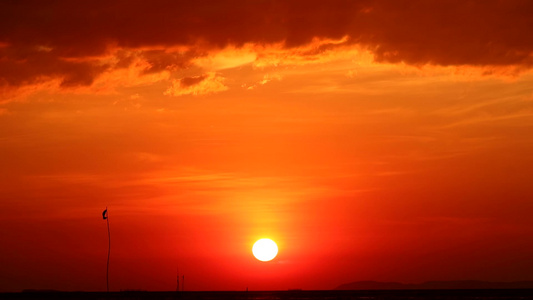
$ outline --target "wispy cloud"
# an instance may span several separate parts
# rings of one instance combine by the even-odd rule
[[[282,78],[282,76],[278,74],[267,74],[263,76],[263,79],[255,83],[249,85],[245,84],[242,85],[242,87],[247,89],[250,90],[254,89],[258,87],[266,84],[272,81],[280,81]]]
[[[225,78],[218,74],[213,72],[211,72],[206,74],[198,76],[190,77],[185,77],[181,79],[172,81],[172,86],[167,89],[163,94],[171,96],[192,95],[196,96],[201,95],[205,95],[224,91],[229,88],[224,84]]]

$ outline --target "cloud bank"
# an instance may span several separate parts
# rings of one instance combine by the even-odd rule
[[[0,1],[0,87],[9,88],[31,85],[53,80],[60,80],[60,89],[92,85],[99,76],[130,67],[141,59],[146,65],[141,75],[159,72],[171,72],[190,67],[194,61],[230,46],[236,49],[253,46],[261,47],[264,55],[268,55],[269,44],[277,52],[281,48],[288,51],[312,45],[318,40],[341,41],[336,43],[325,43],[311,51],[298,51],[300,56],[312,55],[340,47],[357,47],[370,51],[376,62],[401,63],[416,65],[513,67],[521,70],[530,69],[533,63],[533,2],[525,0],[487,1],[442,0],[322,1],[317,0],[225,1],[126,1]]]

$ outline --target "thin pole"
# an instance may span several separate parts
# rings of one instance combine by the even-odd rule
[[[108,232],[108,249],[107,266],[106,274],[107,288],[107,292],[109,292],[109,271],[110,253],[110,234],[109,219],[109,215],[107,212],[107,219],[106,217]],[[107,206],[106,209],[107,211]]]

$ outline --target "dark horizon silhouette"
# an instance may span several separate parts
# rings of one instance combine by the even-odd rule
[[[430,281],[418,283],[383,282],[368,280],[366,281],[360,281],[343,284],[328,290],[333,291],[365,291],[412,290],[508,290],[523,289],[530,290],[533,294],[533,281],[496,282],[476,280],[460,280],[438,281]],[[50,289],[23,289],[20,293],[37,293],[41,294],[50,293],[76,293],[76,291],[71,291],[70,292]],[[113,292],[145,292],[147,293],[152,292],[156,293],[161,292],[170,292],[168,291],[148,291],[140,289],[127,289]],[[243,292],[241,291],[187,291],[190,292]],[[287,289],[290,292],[305,291],[301,289]],[[174,291],[178,293],[184,292],[183,287]],[[264,292],[260,290],[248,290],[248,288],[244,291]],[[88,292],[91,293],[102,293],[100,292]],[[304,290],[307,291],[314,291],[312,290]]]
[[[426,300],[443,298],[448,299],[476,300],[484,299],[501,300],[528,299],[533,297],[533,289],[464,289],[462,290],[350,290],[324,290],[310,291],[300,290],[278,291],[236,291],[170,292],[125,291],[121,292],[35,292],[0,294],[5,300],[46,300],[50,299],[57,300],[90,300],[97,299],[152,300],[185,299],[204,300],[249,300],[272,299],[303,300],[346,299],[355,300],[362,299],[411,299]]]
[[[382,282],[374,281],[359,281],[350,283],[342,284],[335,288],[335,290],[414,290],[431,289],[435,290],[450,289],[477,289],[481,290],[486,289],[533,289],[533,281],[496,282],[476,280],[451,280],[449,281],[430,281],[419,283]]]

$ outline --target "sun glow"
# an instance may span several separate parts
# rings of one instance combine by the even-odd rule
[[[275,242],[270,239],[269,239],[263,238],[265,239],[260,239],[254,243],[252,250],[253,254],[258,260],[263,261],[270,261],[275,258],[278,252],[278,248]]]

